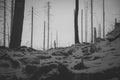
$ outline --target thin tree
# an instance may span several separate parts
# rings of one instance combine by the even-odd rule
[[[88,31],[87,33],[88,21],[88,3],[89,2],[85,1],[85,42],[87,42],[87,37]]]
[[[33,8],[32,6],[31,17],[31,48],[33,48]]]
[[[48,34],[47,45],[47,49],[49,49],[49,42],[50,30],[50,4],[49,0],[47,4],[48,6]]]
[[[3,36],[4,34],[3,42],[4,40],[3,45],[6,46],[6,0],[4,0],[4,33]]]
[[[83,43],[83,9],[81,9],[81,43]]]
[[[74,26],[75,38],[75,44],[80,43],[79,41],[79,37],[78,26],[78,18],[79,6],[79,0],[75,0],[75,4],[74,17]]]
[[[52,47],[52,31],[51,33],[51,49]]]
[[[43,38],[43,50],[45,50],[45,37],[46,29],[45,31],[46,27],[46,24],[45,26],[46,22],[44,20],[44,27]]]
[[[91,43],[93,43],[93,0],[91,0]]]
[[[54,40],[54,48],[56,48],[56,40]]]
[[[105,40],[105,1],[103,0],[103,37]]]
[[[117,18],[115,18],[115,25],[117,22]]]
[[[97,35],[96,31],[96,27],[94,27],[94,42],[96,42]]]
[[[58,31],[56,31],[56,47],[58,47]]]
[[[23,26],[24,12],[25,4],[25,0],[15,0],[15,8],[14,12],[13,25],[11,33],[10,42],[9,48],[13,49],[14,48],[20,47],[21,43],[22,33]]]
[[[14,0],[12,0],[11,3],[11,25],[10,32],[10,34],[13,26],[13,22],[14,12]]]
[[[9,47],[9,41],[10,41],[10,27],[8,26],[8,31],[7,30],[8,34],[7,35],[8,36],[8,47]],[[7,24],[8,25],[8,24]]]
[[[98,33],[100,39],[101,37],[101,24],[99,24]]]
[[[11,25],[9,29],[9,41],[8,45],[9,47],[10,41],[11,31],[13,26],[13,22],[14,12],[14,0],[11,0]]]

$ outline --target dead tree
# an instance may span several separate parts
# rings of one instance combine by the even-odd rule
[[[99,38],[101,38],[101,24],[99,24],[98,33]]]
[[[58,31],[56,31],[56,47],[58,47]]]
[[[8,45],[9,47],[10,35],[9,33],[11,32],[9,32],[10,28],[8,26]]]
[[[97,35],[96,31],[96,27],[94,27],[94,42],[96,42]]]
[[[9,34],[11,37],[11,31],[13,26],[13,22],[14,12],[14,0],[12,0],[11,3],[11,23],[10,30],[10,34]],[[10,42],[10,39],[9,40]],[[9,45],[9,44],[8,43],[8,45]]]
[[[51,49],[52,47],[52,31],[51,33]]]
[[[103,39],[105,39],[105,1],[103,0]]]
[[[83,8],[81,11],[81,43],[83,43]]]
[[[50,30],[50,2],[48,1],[47,5],[48,3],[48,34],[47,45],[48,50],[49,48],[49,42]]]
[[[56,41],[54,39],[54,48],[56,48]]]
[[[115,25],[117,22],[117,18],[115,18]]]
[[[10,42],[9,48],[13,49],[14,48],[20,47],[21,43],[22,33],[23,26],[24,12],[25,4],[25,0],[15,0],[15,7],[14,12],[13,25],[11,33]]]
[[[91,0],[91,43],[93,43],[93,0]]]
[[[4,0],[4,33],[3,36],[4,34],[3,42],[4,40],[3,45],[6,46],[6,0]]]
[[[32,6],[31,17],[31,48],[33,48],[33,8]]]
[[[79,37],[78,26],[78,18],[79,6],[79,0],[75,0],[75,4],[74,17],[74,26],[75,38],[75,44],[80,43],[79,41]]]
[[[87,33],[88,23],[88,3],[89,2],[85,1],[85,42],[87,42],[87,37],[88,31]]]
[[[45,26],[46,22],[44,20],[44,27],[43,38],[43,50],[45,50],[45,37],[46,29],[45,31],[46,27],[46,24]]]

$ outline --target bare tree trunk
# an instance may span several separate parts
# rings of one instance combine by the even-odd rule
[[[48,4],[48,39],[47,40],[48,44],[47,42],[47,47],[49,50],[49,41],[50,29],[50,21],[49,23],[50,17],[50,2],[46,3]]]
[[[33,8],[32,6],[31,18],[31,48],[33,48]]]
[[[96,42],[97,33],[96,32],[96,28],[94,26],[94,42]]]
[[[4,34],[3,42],[4,40],[3,45],[6,46],[6,0],[4,0],[4,33],[3,36]]]
[[[88,31],[87,33],[88,23],[88,3],[89,2],[85,1],[85,42],[87,42],[87,37]]]
[[[81,43],[83,43],[83,8],[81,11]]]
[[[56,41],[54,39],[54,48],[56,48]]]
[[[14,11],[14,0],[11,0],[11,23],[10,30],[10,34],[9,34],[11,37],[12,26],[13,28],[13,23]],[[9,45],[10,43],[10,38],[9,40]]]
[[[91,0],[91,43],[93,43],[93,0]]]
[[[115,18],[115,25],[117,22],[117,18]]]
[[[100,39],[101,37],[101,24],[99,24],[99,28],[98,33]]]
[[[46,29],[45,31],[46,28],[46,24],[45,26],[46,22],[44,20],[44,31],[43,35],[44,33],[43,38],[43,50],[45,50],[45,37]]]
[[[56,31],[56,47],[58,47],[58,31]]]
[[[76,1],[75,4],[74,19],[74,24],[75,36],[75,44],[80,43],[79,41],[79,37],[78,26],[78,17],[79,5],[79,0],[74,0]]]
[[[9,32],[10,30],[9,26],[8,29],[8,47],[9,47],[10,35],[9,33],[11,32]]]
[[[52,47],[52,31],[51,33],[51,49]]]
[[[103,0],[103,39],[105,39],[105,1]]]
[[[11,33],[10,42],[9,48],[13,49],[14,48],[20,47],[21,43],[22,34],[23,24],[24,14],[25,0],[15,0],[15,7],[14,14],[13,25]]]

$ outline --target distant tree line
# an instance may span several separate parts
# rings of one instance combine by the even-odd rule
[[[25,0],[11,0],[11,24],[10,31],[9,48],[13,49],[14,48],[20,47],[21,46],[21,42],[23,27],[24,14],[25,6]],[[75,0],[74,18],[74,40],[75,44],[80,44],[79,37],[78,21],[79,9],[79,0]],[[92,13],[93,7],[93,0],[91,0],[91,38],[92,42],[97,41],[96,40],[97,34],[96,28],[93,27],[93,11]],[[6,17],[5,19],[6,13],[6,0],[0,0],[0,3],[4,3],[4,32],[3,30],[4,34],[3,32],[4,36],[4,45],[5,47],[6,37]],[[48,44],[47,46],[49,49],[49,34],[50,32],[49,33],[50,28],[49,26],[50,22],[49,24],[50,5],[49,6],[50,2],[48,2],[48,35],[47,33],[48,37],[48,41],[47,39]],[[82,41],[80,42],[83,42],[83,8],[81,11],[81,39]],[[44,37],[43,46],[45,50],[45,21],[44,23],[44,34],[43,39]],[[32,25],[31,32],[31,41],[32,43],[33,41],[33,31],[32,33],[33,29],[33,27]],[[103,1],[103,17],[105,17],[105,13],[104,8],[104,0]],[[101,36],[101,24],[99,27],[100,30],[98,31],[99,35],[100,38]],[[85,35],[85,39],[87,39],[87,28],[86,26]],[[105,22],[104,25],[104,29],[103,34],[104,32],[103,36],[105,37]],[[58,42],[56,41],[54,41],[54,46],[58,45]],[[33,7],[32,9],[32,21],[33,19]],[[31,48],[33,46],[31,42]],[[105,18],[104,19],[103,21],[105,21]],[[86,42],[88,41],[86,40],[85,40]],[[1,5],[0,7],[1,9]],[[32,24],[33,26],[33,23]],[[94,38],[94,41],[93,40]]]

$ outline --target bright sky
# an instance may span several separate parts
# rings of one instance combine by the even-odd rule
[[[51,39],[51,33],[52,35],[52,41],[56,39],[56,31],[58,31],[58,45],[61,46],[68,46],[72,44],[74,44],[74,1],[76,0],[49,0],[51,6],[50,13],[50,41]],[[44,20],[45,20],[47,24],[47,2],[48,0],[25,0],[26,1],[25,8],[24,24],[23,33],[22,41],[22,45],[30,46],[30,40],[31,18],[31,8],[33,5],[34,9],[34,42],[33,47],[37,49],[42,49],[43,47],[43,34]],[[117,17],[119,21],[120,19],[120,0],[105,0],[105,4],[106,18],[106,32],[111,31],[113,27],[115,17],[116,19]],[[98,25],[101,24],[102,26],[102,0],[93,0],[94,2],[94,27],[98,28]],[[86,0],[80,0],[79,13],[79,38],[81,37],[80,35],[81,15],[81,9],[84,9],[84,1]],[[88,28],[89,26],[88,33],[89,37],[88,38],[88,42],[90,39],[90,19],[90,0],[88,0]]]

